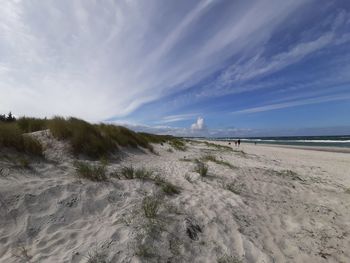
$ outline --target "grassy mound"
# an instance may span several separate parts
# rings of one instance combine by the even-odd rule
[[[22,153],[32,154],[40,156],[42,155],[42,147],[40,143],[35,139],[27,135],[23,134],[21,130],[16,123],[4,123],[0,122],[0,147],[12,148]]]
[[[131,147],[135,148],[140,147],[148,149],[153,153],[153,146],[149,143],[162,143],[168,141],[175,141],[176,146],[178,141],[175,137],[162,135],[156,135],[145,133],[138,133],[121,126],[106,124],[91,124],[83,120],[75,118],[69,118],[55,117],[52,119],[42,119],[36,118],[22,117],[10,123],[0,121],[0,146],[13,148],[20,152],[32,153],[37,154],[42,154],[42,149],[40,143],[24,133],[29,133],[42,130],[49,129],[52,135],[59,140],[66,140],[70,142],[72,151],[75,155],[84,155],[93,158],[98,158],[105,157],[118,150],[119,147]]]

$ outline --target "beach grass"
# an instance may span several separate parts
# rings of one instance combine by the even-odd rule
[[[98,165],[94,166],[87,163],[76,161],[74,164],[75,167],[78,175],[83,178],[93,181],[97,182],[106,181],[107,179],[106,173],[106,169],[104,165]]]
[[[154,196],[148,196],[144,198],[142,203],[142,207],[144,214],[145,217],[149,219],[153,219],[157,217],[161,202],[160,204],[160,199]]]
[[[39,156],[42,156],[43,152],[43,148],[39,141],[26,134],[23,133],[15,123],[0,123],[0,147],[11,148],[21,153],[31,154]]]
[[[208,166],[204,163],[198,160],[196,162],[195,172],[197,172],[200,176],[205,177],[208,175]]]
[[[226,161],[217,159],[217,157],[213,155],[212,155],[209,154],[204,156],[200,159],[203,161],[209,161],[213,162],[217,164],[226,166],[232,169],[235,168],[232,164]]]

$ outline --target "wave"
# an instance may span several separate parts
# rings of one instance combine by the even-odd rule
[[[299,143],[350,143],[350,140],[310,140],[312,139],[308,140],[307,139],[303,140],[281,140],[263,139],[241,139],[241,141],[261,142],[276,142]]]

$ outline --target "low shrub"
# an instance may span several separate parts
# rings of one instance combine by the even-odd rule
[[[217,159],[216,156],[212,155],[208,155],[210,154],[203,156],[201,159],[204,161],[210,161],[216,163],[220,165],[223,165],[228,167],[232,169],[235,168],[232,164],[226,161]]]

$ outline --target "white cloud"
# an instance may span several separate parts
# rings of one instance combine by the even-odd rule
[[[202,117],[198,117],[197,121],[191,125],[191,130],[195,132],[203,131],[206,130],[206,126],[204,122],[204,119]]]
[[[226,1],[225,11],[231,14],[224,19],[214,19],[212,15],[206,16],[223,1],[201,1],[187,2],[171,1],[166,4],[161,0],[139,1],[112,1],[76,0],[74,1],[7,1],[2,4],[0,11],[0,52],[1,56],[0,79],[0,93],[7,96],[0,96],[0,112],[14,111],[17,115],[51,116],[56,114],[68,116],[72,115],[95,121],[117,116],[125,116],[144,104],[185,88],[223,67],[227,58],[240,53],[246,53],[253,48],[262,44],[285,19],[309,1],[301,0],[265,0],[240,3]],[[212,27],[206,27],[201,23],[210,18]],[[266,70],[262,65],[259,70]],[[279,61],[286,58],[275,58]]]
[[[315,104],[332,101],[349,100],[350,98],[350,94],[340,94],[342,95],[321,96],[323,97],[312,98],[299,100],[286,102],[267,105],[256,107],[241,110],[233,112],[231,113],[236,114],[245,114],[263,112],[292,107],[306,105]]]
[[[176,122],[184,120],[187,120],[192,118],[198,114],[190,113],[188,114],[171,115],[163,117],[159,122],[160,123],[167,123]]]

